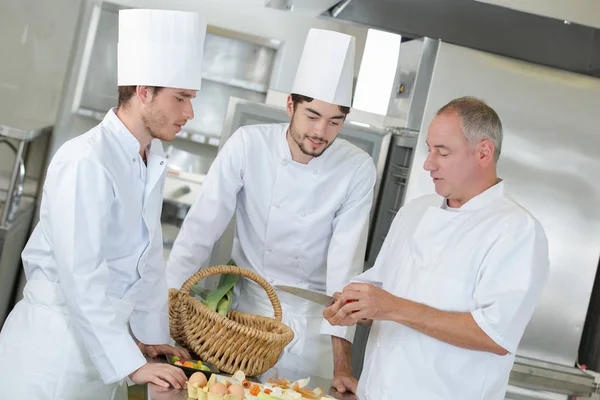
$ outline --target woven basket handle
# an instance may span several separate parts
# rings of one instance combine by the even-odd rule
[[[264,279],[255,273],[247,269],[229,265],[222,265],[220,266],[215,266],[202,269],[198,272],[190,277],[183,285],[181,289],[183,293],[189,294],[191,288],[201,280],[213,275],[226,274],[233,274],[240,275],[252,280],[261,286],[265,290],[274,309],[274,316],[277,321],[281,322],[282,318],[282,310],[280,302],[276,293],[272,286]]]

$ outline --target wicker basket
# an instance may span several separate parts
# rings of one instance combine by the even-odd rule
[[[278,298],[273,288],[261,277],[249,270],[235,266],[222,265],[203,269],[188,279],[179,290],[169,289],[169,320],[171,337],[180,345],[192,351],[204,361],[208,361],[224,372],[231,374],[241,370],[248,376],[257,376],[267,371],[275,365],[284,348],[293,340],[294,334],[290,328],[282,323],[282,309]],[[219,274],[236,274],[251,279],[264,288],[273,306],[275,319],[233,311],[229,311],[227,318],[210,309],[189,294],[192,287],[201,280],[209,276]]]

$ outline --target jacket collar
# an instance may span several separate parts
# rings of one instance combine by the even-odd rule
[[[291,123],[279,124],[281,130],[278,141],[278,146],[280,155],[284,161],[292,162],[292,156],[288,141],[287,140],[287,133]],[[333,147],[337,144],[334,142],[323,154],[318,157],[314,157],[306,166],[308,169],[316,171],[326,160],[329,154],[333,151]],[[299,166],[303,164],[298,163]]]
[[[486,207],[492,202],[496,200],[505,196],[505,188],[504,181],[500,180],[499,182],[478,195],[474,197],[458,209],[451,209],[448,211],[471,211]],[[442,205],[447,204],[447,199],[444,199]]]
[[[137,138],[133,135],[116,115],[117,108],[112,108],[106,114],[101,124],[106,127],[108,131],[112,133],[118,142],[128,155],[135,157],[140,151],[140,143]],[[164,152],[162,144],[159,139],[153,139],[150,143],[146,150],[146,155],[147,159],[151,155],[160,157],[164,157]]]

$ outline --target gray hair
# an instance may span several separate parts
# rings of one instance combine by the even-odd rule
[[[440,115],[449,112],[457,112],[460,118],[462,130],[468,142],[473,146],[477,144],[482,140],[487,139],[491,141],[494,145],[494,158],[497,163],[500,156],[503,137],[503,130],[501,121],[494,109],[489,106],[482,100],[472,97],[461,97],[451,101],[440,109],[436,115]]]

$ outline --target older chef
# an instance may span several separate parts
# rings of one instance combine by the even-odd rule
[[[238,129],[224,145],[207,175],[198,198],[186,217],[167,264],[167,277],[170,288],[180,288],[183,282],[198,270],[208,258],[213,246],[235,214],[236,226],[232,258],[239,266],[253,270],[273,284],[289,285],[330,293],[341,290],[353,277],[362,272],[376,170],[369,154],[344,140],[336,138],[350,108],[352,91],[355,38],[341,33],[314,29],[309,32],[287,106],[291,123],[247,126]],[[323,307],[281,292],[279,296],[283,309],[283,322],[293,329],[296,338],[284,351],[277,367],[330,378],[335,375],[335,384],[340,390],[355,389],[356,381],[351,375],[350,358],[354,330],[343,327],[332,327],[322,317]],[[273,316],[273,310],[264,290],[252,282],[243,281],[240,293],[238,311]]]
[[[394,220],[374,267],[357,278],[361,282],[382,283],[382,289],[371,283],[352,283],[346,287],[336,303],[325,310],[324,315],[333,325],[352,325],[364,319],[374,320],[367,347],[364,370],[359,382],[358,396],[361,400],[395,398],[503,400],[517,347],[543,289],[549,269],[547,240],[544,231],[536,219],[507,195],[504,184],[497,176],[496,169],[502,142],[502,125],[496,112],[480,100],[461,97],[444,106],[430,124],[427,136],[428,155],[424,167],[433,179],[437,194],[416,199],[403,207]]]
[[[109,111],[98,126],[64,144],[53,158],[48,169],[42,197],[40,219],[22,255],[27,281],[23,299],[10,314],[0,335],[0,394],[6,399],[112,399],[126,395],[125,377],[138,384],[153,382],[162,386],[184,388],[186,377],[180,369],[164,364],[148,363],[143,354],[154,356],[161,353],[186,354],[167,345],[169,341],[166,275],[163,262],[160,217],[166,164],[160,140],[172,141],[185,122],[194,117],[190,100],[200,88],[202,49],[206,26],[196,13],[152,10],[126,10],[119,13],[118,73],[119,107]]]

